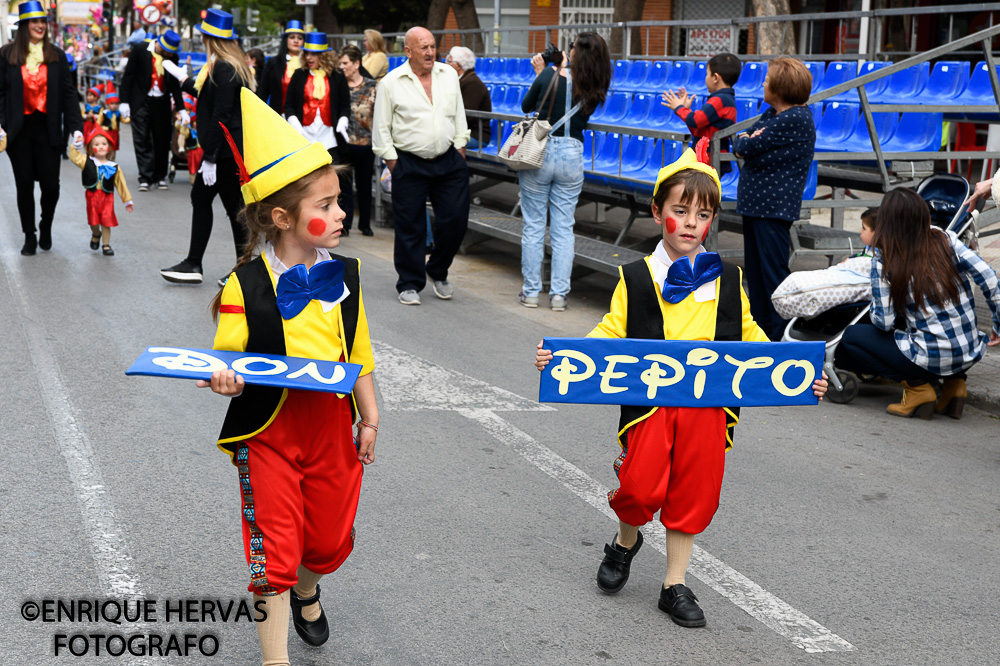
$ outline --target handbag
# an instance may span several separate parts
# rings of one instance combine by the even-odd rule
[[[534,114],[526,116],[516,124],[511,133],[498,152],[499,159],[514,171],[537,169],[542,167],[545,157],[545,151],[550,134],[561,127],[565,123],[582,107],[582,102],[569,109],[572,87],[571,78],[567,75],[566,114],[552,126],[548,120],[541,120]],[[548,117],[551,118],[555,95],[555,88],[560,74],[556,73],[553,77],[538,107],[543,108],[546,100],[549,99],[549,110]]]

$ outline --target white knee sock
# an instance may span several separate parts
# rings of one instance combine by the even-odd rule
[[[265,601],[263,609],[267,614],[266,620],[256,623],[262,654],[263,666],[290,666],[287,647],[289,623],[290,603],[290,592],[287,590],[279,595],[263,597],[258,595],[254,595],[255,609],[258,601]]]

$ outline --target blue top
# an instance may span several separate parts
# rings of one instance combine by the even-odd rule
[[[793,222],[799,219],[802,198],[814,153],[816,134],[812,113],[807,106],[793,106],[779,115],[770,107],[748,131],[748,136],[734,140],[733,151],[745,160],[740,172],[738,191],[737,212],[747,216],[779,219]],[[750,137],[757,129],[764,129],[760,136]]]

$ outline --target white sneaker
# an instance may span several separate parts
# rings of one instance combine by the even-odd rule
[[[162,180],[158,183],[157,188],[161,190],[167,190],[168,188],[168,183],[166,180]]]
[[[552,311],[560,312],[566,310],[566,297],[562,295],[552,295],[550,298],[550,306]]]
[[[398,295],[398,299],[401,304],[408,305],[413,305],[420,306],[421,302],[419,294],[414,290],[405,290]]]
[[[435,295],[442,300],[450,300],[453,296],[453,288],[448,281],[433,281],[432,285]]]
[[[139,191],[142,192],[148,192],[149,190],[149,184],[148,184],[144,182],[140,182],[139,185]]]
[[[539,300],[538,296],[530,297],[521,292],[519,295],[519,300],[522,305],[528,308],[537,308],[538,306]]]

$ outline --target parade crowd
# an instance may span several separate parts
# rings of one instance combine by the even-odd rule
[[[81,107],[68,59],[49,39],[45,8],[36,0],[20,3],[17,37],[0,51],[0,148],[11,157],[26,258],[51,248],[62,151],[82,170],[90,248],[111,257],[116,192],[127,210],[151,204],[154,193],[134,203],[128,181],[141,193],[167,189],[173,140],[182,142],[191,183],[190,245],[180,261],[159,271],[167,282],[197,284],[204,281],[203,260],[213,227],[213,201],[219,196],[231,226],[236,264],[232,272],[217,277],[215,348],[360,364],[362,374],[350,396],[248,385],[230,369],[199,384],[232,399],[217,443],[238,469],[243,505],[241,526],[252,594],[267,608],[267,620],[257,624],[264,665],[288,664],[288,622],[308,645],[320,646],[330,637],[318,582],[341,565],[354,547],[354,524],[364,467],[374,461],[379,418],[373,381],[374,359],[362,293],[360,262],[332,252],[353,229],[372,237],[372,184],[377,164],[384,164],[391,191],[397,299],[402,305],[419,306],[428,280],[437,299],[454,299],[449,270],[466,233],[470,210],[470,174],[465,152],[490,143],[489,126],[470,128],[465,110],[491,111],[488,90],[475,73],[475,53],[456,46],[441,63],[434,34],[418,26],[405,33],[406,62],[390,72],[384,40],[376,30],[366,31],[364,45],[332,50],[326,36],[289,19],[276,56],[242,52],[229,12],[209,8],[198,26],[207,61],[197,73],[178,61],[182,37],[172,30],[132,45],[120,84],[89,88]],[[771,61],[763,89],[768,108],[751,128],[721,148],[743,159],[736,210],[743,216],[745,266],[730,265],[702,246],[721,206],[721,183],[710,157],[710,138],[736,121],[735,92],[741,62],[729,53],[709,60],[705,80],[710,95],[697,109],[685,89],[664,91],[662,100],[689,126],[693,141],[680,159],[659,170],[650,207],[663,238],[651,255],[623,267],[608,312],[589,337],[762,342],[780,340],[787,323],[776,311],[770,296],[789,275],[790,228],[797,219],[817,136],[808,106],[812,76],[800,61],[785,56]],[[1000,337],[1000,290],[995,272],[953,235],[932,227],[926,204],[910,190],[896,189],[864,220],[864,239],[870,250],[873,300],[870,319],[847,329],[837,365],[902,381],[904,396],[887,411],[900,416],[962,415],[966,373]],[[718,509],[726,452],[732,447],[738,409],[625,406],[617,430],[621,453],[613,464],[620,486],[608,498],[621,523],[598,568],[597,584],[606,594],[621,591],[643,540],[640,528],[658,515],[667,531],[667,573],[657,604],[678,626],[704,627],[706,618],[685,578],[695,536],[706,529]],[[536,77],[521,106],[551,126],[541,166],[518,175],[523,219],[521,305],[539,307],[546,227],[552,244],[549,307],[566,310],[574,258],[574,223],[584,175],[583,140],[589,118],[606,100],[611,80],[610,52],[601,35],[583,31],[557,58],[532,57]],[[123,124],[130,124],[137,174],[126,174],[115,160]],[[973,282],[986,297],[992,312],[992,334],[981,334],[976,327]],[[543,371],[553,356],[539,343],[534,362]],[[427,200],[434,211],[433,247],[428,254]],[[828,382],[817,378],[811,389],[822,400]],[[36,226],[34,183],[41,189],[41,212]]]

